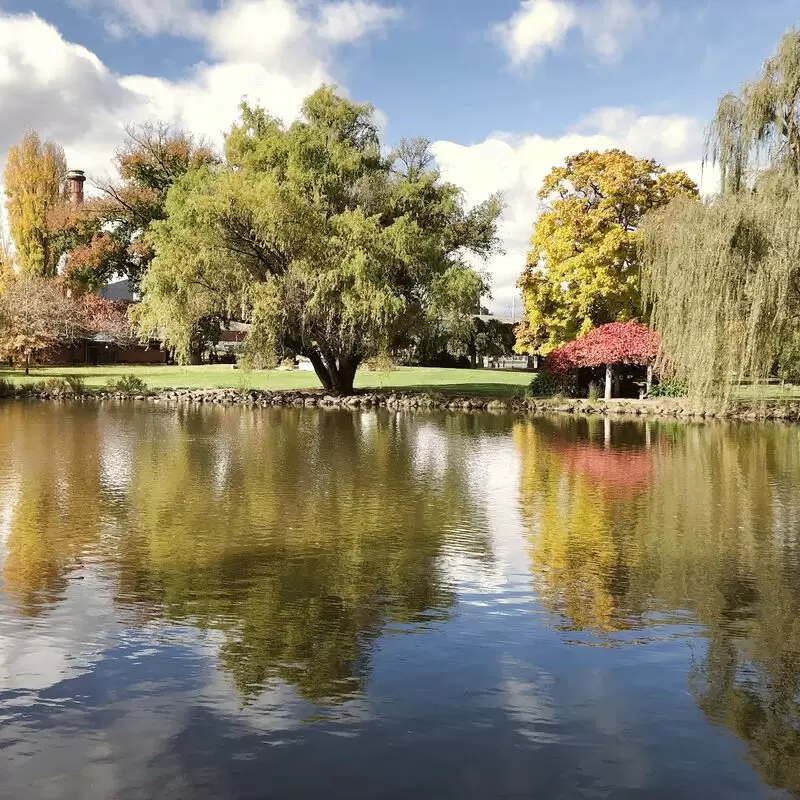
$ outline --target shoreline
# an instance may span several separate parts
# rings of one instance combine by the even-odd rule
[[[117,401],[160,403],[171,405],[235,405],[257,407],[298,407],[355,410],[363,408],[380,408],[414,410],[538,414],[592,415],[626,417],[701,419],[800,421],[800,401],[768,400],[741,400],[733,402],[723,409],[695,404],[687,398],[615,399],[609,401],[560,398],[511,398],[498,396],[445,395],[427,392],[363,391],[350,396],[335,396],[320,390],[292,390],[180,389],[162,389],[147,393],[125,393],[100,390],[77,394],[62,392],[32,391],[19,387],[15,393],[7,395],[5,399],[65,400],[90,402]]]

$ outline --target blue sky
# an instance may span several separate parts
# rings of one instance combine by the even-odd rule
[[[350,96],[375,103],[384,120],[387,139],[419,134],[430,138],[445,175],[465,186],[469,201],[478,201],[497,188],[505,192],[509,206],[502,228],[507,253],[489,264],[495,276],[494,308],[506,312],[512,303],[514,281],[524,265],[525,248],[539,206],[534,195],[546,171],[565,156],[586,148],[620,146],[699,176],[702,130],[719,96],[756,72],[788,26],[800,23],[800,0],[361,0],[0,0],[0,154],[30,126],[64,144],[72,167],[82,167],[99,176],[107,170],[123,124],[150,118],[172,119],[217,141],[230,123],[242,94],[259,101],[286,119],[293,117],[302,98],[323,80],[337,82]]]

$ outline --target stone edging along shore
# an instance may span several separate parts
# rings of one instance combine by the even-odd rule
[[[449,410],[465,412],[524,413],[656,417],[691,419],[725,418],[730,419],[800,421],[800,402],[776,401],[738,401],[721,410],[693,405],[687,398],[637,400],[629,399],[591,402],[587,400],[556,398],[512,398],[438,395],[431,393],[387,391],[364,391],[351,396],[339,397],[319,391],[283,391],[216,389],[164,389],[145,394],[126,394],[100,390],[80,395],[31,391],[21,387],[14,396],[50,400],[64,400],[98,402],[109,400],[177,404],[241,405],[267,407],[318,407],[336,409],[382,408],[412,410]]]

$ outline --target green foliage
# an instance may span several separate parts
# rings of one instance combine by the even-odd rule
[[[43,384],[43,391],[55,396],[80,396],[86,394],[85,382],[80,377],[74,376],[68,376],[64,378],[58,377],[54,377],[46,379]]]
[[[727,93],[719,101],[715,116],[707,132],[705,160],[720,166],[723,193],[734,193],[750,188],[766,161],[774,169],[800,178],[800,31],[790,27],[781,39],[774,54],[764,62],[760,75],[752,80],[743,82],[739,94]]]
[[[589,382],[588,392],[587,396],[589,401],[593,403],[598,401],[600,397],[601,388],[598,382],[594,381]]]
[[[133,374],[128,374],[115,379],[109,379],[106,385],[107,391],[129,395],[140,395],[149,393],[147,384],[140,378]]]
[[[485,320],[477,319],[474,321],[475,331],[473,344],[476,356],[480,359],[485,356],[496,358],[513,355],[516,338],[515,335],[514,326],[496,319]]]
[[[800,332],[796,329],[789,332],[786,338],[783,342],[777,357],[776,370],[777,376],[782,380],[792,383],[800,383]]]
[[[558,376],[546,371],[540,371],[533,376],[528,388],[528,395],[532,397],[551,397],[560,394],[564,391],[564,387],[562,379]]]
[[[756,191],[730,193],[706,203],[687,200],[678,201],[652,215],[645,224],[641,251],[647,268],[647,288],[653,304],[653,325],[661,333],[664,353],[668,353],[672,369],[693,395],[724,399],[743,378],[766,378],[787,341],[792,337],[800,305],[800,193],[794,177],[767,172],[758,182]]]
[[[0,377],[0,397],[13,397],[16,393],[16,384],[11,380],[4,378]]]
[[[486,257],[497,249],[496,221],[502,208],[497,197],[467,211],[459,188],[441,180],[425,141],[405,142],[389,157],[382,154],[371,106],[352,103],[325,86],[305,101],[302,120],[287,127],[262,110],[243,104],[241,118],[226,137],[226,166],[193,170],[175,184],[167,196],[167,218],[154,224],[149,239],[157,254],[143,283],[144,301],[137,310],[137,320],[144,331],[160,331],[184,361],[189,355],[192,332],[202,317],[247,318],[254,324],[248,343],[248,361],[280,355],[287,348],[311,359],[326,389],[352,392],[354,373],[363,360],[406,341],[410,333],[433,322],[444,324],[455,339],[471,331],[471,313],[486,281],[468,264],[467,255]]]
[[[79,376],[70,375],[65,378],[70,391],[73,395],[80,396],[84,395],[88,393],[85,380]]]
[[[790,29],[782,39],[774,56],[766,61],[759,77],[744,83],[739,95],[724,95],[709,130],[706,158],[721,167],[722,194],[706,203],[679,199],[646,219],[641,250],[655,327],[662,333],[663,348],[677,377],[686,384],[690,394],[726,400],[742,379],[765,379],[781,359],[789,356],[800,312],[800,136],[798,125],[800,94],[800,33]]]
[[[638,225],[646,211],[663,205],[676,196],[696,196],[697,188],[683,171],[668,172],[653,160],[638,159],[620,149],[603,152],[587,151],[567,159],[565,166],[554,168],[546,178],[538,196],[552,205],[537,219],[526,268],[519,282],[523,296],[525,313],[517,332],[518,352],[546,353],[603,324],[628,321],[641,315],[640,266],[636,250]]]
[[[373,372],[384,373],[396,370],[397,365],[388,353],[379,353],[364,362],[363,367],[366,371]]]
[[[688,393],[688,389],[685,383],[673,378],[662,380],[652,386],[646,397],[655,398],[664,397],[668,398],[677,397],[685,397]]]

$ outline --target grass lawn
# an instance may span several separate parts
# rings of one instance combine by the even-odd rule
[[[32,367],[30,376],[25,376],[22,370],[0,369],[0,377],[22,384],[45,380],[51,377],[80,376],[88,387],[103,387],[108,380],[131,374],[138,376],[152,389],[169,388],[219,388],[281,390],[312,389],[321,388],[314,372],[298,371],[245,371],[226,365],[182,367],[178,366],[148,366],[115,365],[99,367]],[[451,369],[403,367],[387,372],[358,371],[356,386],[362,389],[392,389],[481,396],[510,397],[523,394],[532,377],[531,373],[490,370]]]

